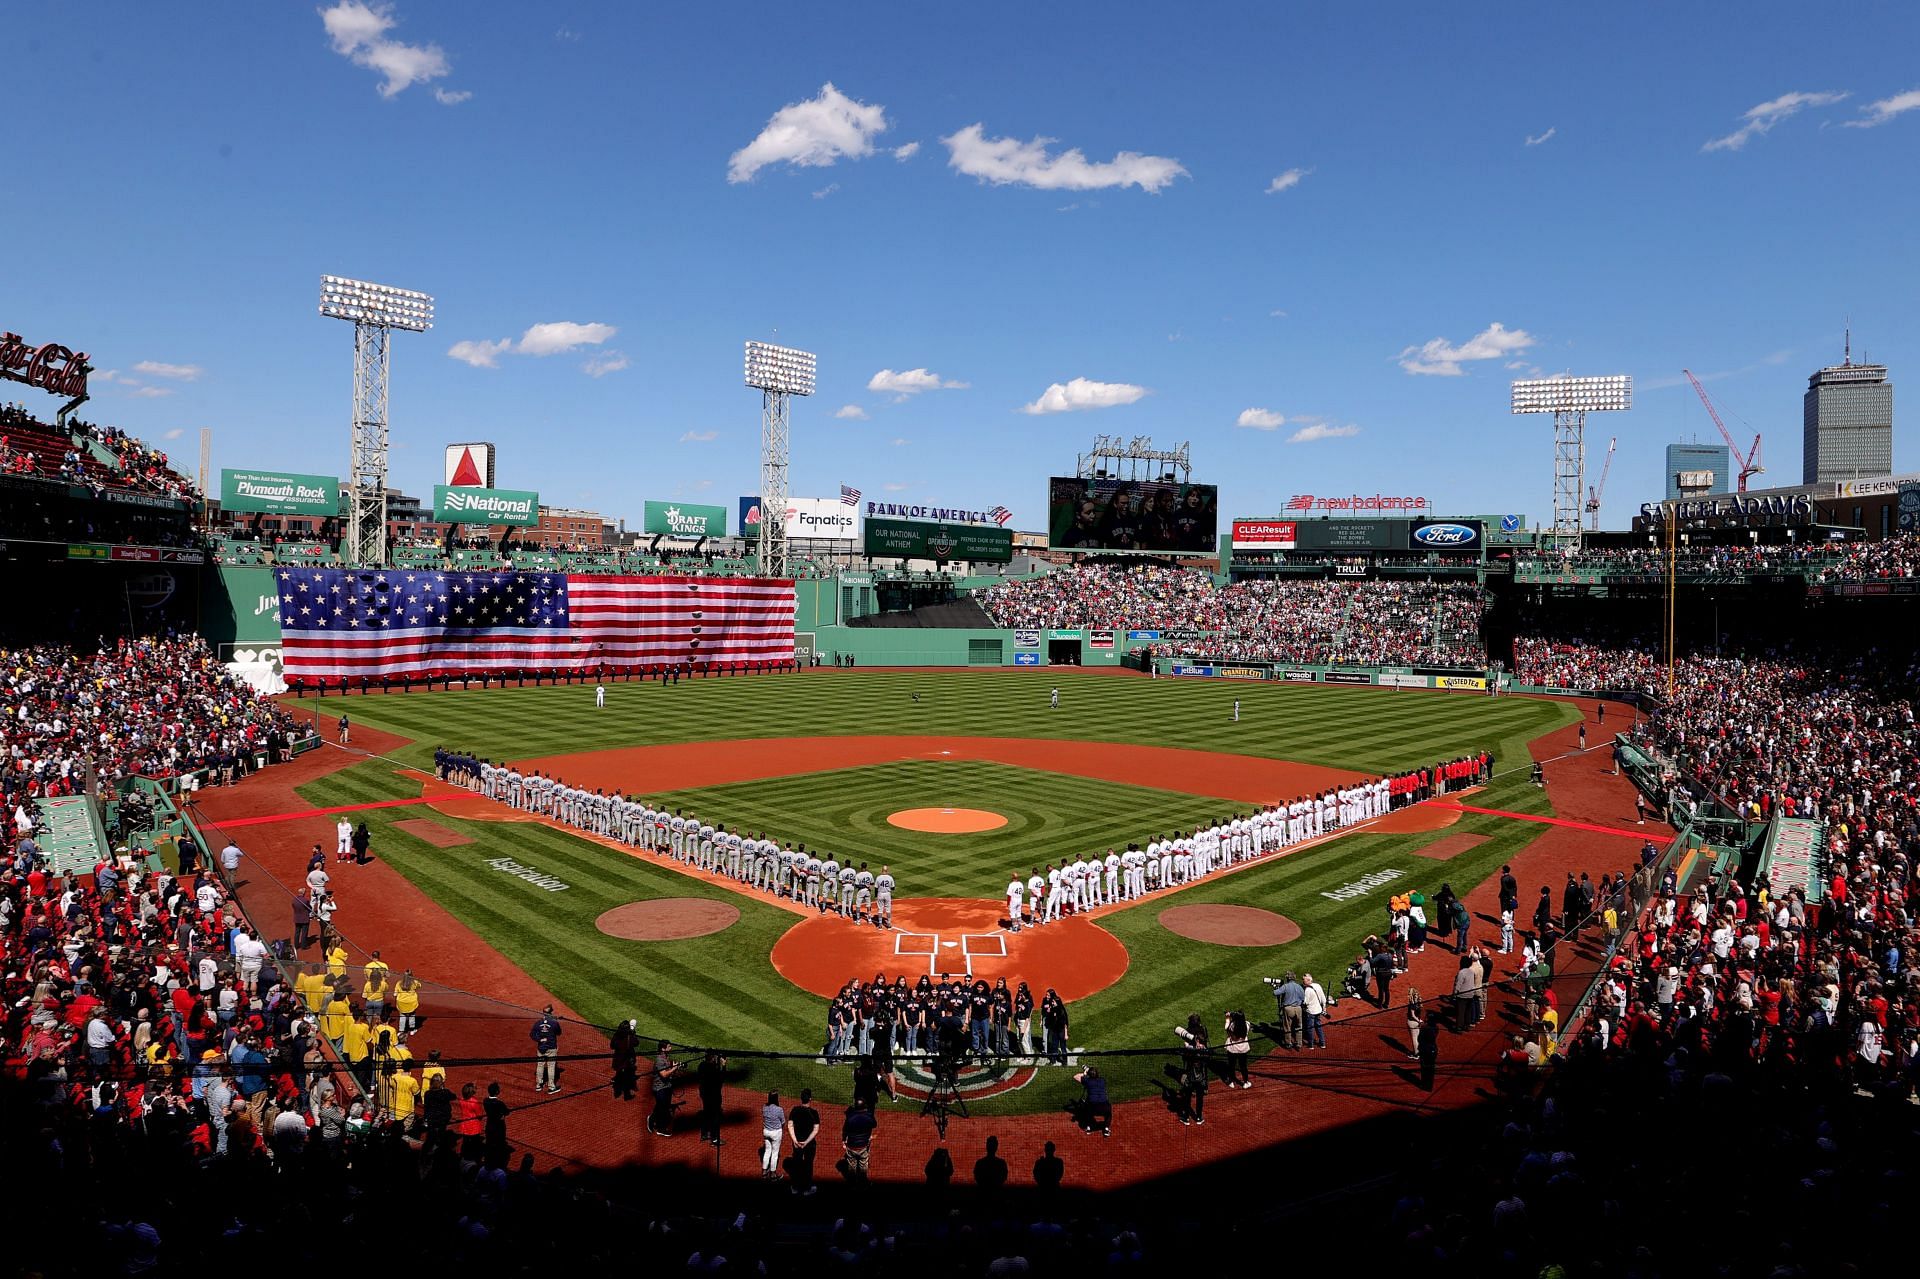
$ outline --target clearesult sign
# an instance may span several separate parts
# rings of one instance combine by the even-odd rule
[[[539,522],[538,492],[436,485],[434,497],[434,520],[444,523],[532,526]]]
[[[223,510],[232,513],[293,514],[329,518],[339,515],[341,508],[338,478],[329,476],[222,469],[221,474],[221,503]]]
[[[1295,550],[1297,538],[1297,522],[1254,519],[1235,519],[1232,523],[1231,545],[1235,549],[1264,550]]]
[[[0,333],[0,378],[21,383],[57,395],[85,399],[88,395],[89,356],[55,342],[30,347],[18,333]]]
[[[724,507],[648,500],[644,505],[644,529],[645,533],[690,538],[726,536],[727,515]]]

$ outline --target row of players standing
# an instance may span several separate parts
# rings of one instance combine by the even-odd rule
[[[574,787],[538,772],[527,773],[468,754],[435,749],[436,775],[519,809],[676,860],[707,873],[725,875],[747,887],[800,902],[823,913],[834,912],[855,923],[891,930],[896,883],[887,864],[874,873],[868,864],[808,850],[804,844],[781,844],[763,835],[750,835],[620,794]]]
[[[1187,833],[1178,831],[1147,843],[1032,869],[1025,878],[1014,871],[1005,891],[1011,926],[1035,926],[1105,905],[1134,900],[1160,890],[1185,885],[1214,872],[1384,816],[1393,809],[1430,798],[1435,794],[1481,783],[1492,773],[1492,753],[1482,753],[1303,797]]]

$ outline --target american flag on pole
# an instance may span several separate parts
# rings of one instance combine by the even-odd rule
[[[1012,519],[1012,512],[1003,506],[996,506],[987,512],[988,516],[999,526],[1003,526]]]
[[[856,505],[861,496],[861,491],[843,483],[840,487],[840,499],[843,504],[851,506]]]
[[[278,570],[283,672],[290,680],[482,671],[611,669],[791,660],[794,654],[795,591],[792,581],[754,578],[566,574],[558,572],[459,572],[290,568]]]

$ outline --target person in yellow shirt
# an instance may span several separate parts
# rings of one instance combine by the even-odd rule
[[[386,970],[369,968],[366,972],[365,980],[362,991],[362,997],[367,1016],[377,1024],[384,1022],[389,989],[386,979]]]
[[[409,968],[393,985],[392,998],[399,1020],[399,1031],[402,1042],[417,1029],[417,1017],[419,1006],[421,984]]]
[[[171,1072],[176,1057],[170,1037],[158,1036],[147,1047],[144,1056],[151,1073],[156,1076],[163,1076]]]
[[[326,974],[330,980],[336,982],[345,976],[348,954],[344,947],[336,943],[334,947],[326,953]]]
[[[406,1128],[412,1129],[418,1096],[422,1093],[421,1082],[403,1065],[396,1064],[386,1082],[388,1096],[386,1109],[393,1119],[399,1122]]]
[[[378,950],[371,951],[365,970],[368,980],[372,980],[376,973],[384,981],[391,977],[390,968],[382,959]]]
[[[323,1006],[320,1018],[321,1031],[332,1044],[336,1052],[345,1057],[344,1039],[354,1024],[352,1007],[346,996],[336,990],[329,994]]]
[[[324,1010],[330,994],[327,981],[319,964],[307,964],[294,980],[295,992],[305,1008],[317,1015]]]
[[[422,1069],[421,1082],[424,1089],[431,1086],[431,1082],[436,1078],[446,1082],[446,1072],[440,1058],[440,1050],[430,1050],[428,1059]]]
[[[375,1028],[365,1020],[353,1020],[348,1025],[342,1038],[341,1051],[363,1093],[371,1095],[373,1090],[372,1047]]]

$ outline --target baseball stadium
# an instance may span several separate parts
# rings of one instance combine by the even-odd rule
[[[1332,1274],[1400,1265],[1435,1274],[1858,1274],[1886,1245],[1836,1243],[1840,1216],[1890,1236],[1920,1129],[1920,983],[1912,974],[1920,737],[1912,707],[1920,600],[1920,475],[1894,474],[1887,366],[1844,360],[1809,379],[1806,483],[1762,490],[1703,376],[1677,383],[1728,440],[1718,477],[1670,449],[1666,491],[1605,499],[1621,433],[1650,381],[1600,367],[1546,373],[1520,359],[1474,411],[1533,429],[1532,446],[1470,484],[1414,472],[1373,494],[1305,460],[1282,473],[1246,441],[1283,424],[1337,445],[1362,429],[1247,408],[1252,437],[1034,432],[992,467],[918,489],[853,472],[829,433],[971,383],[886,367],[838,414],[815,403],[846,340],[817,305],[798,336],[724,339],[732,433],[673,427],[708,469],[686,482],[607,453],[587,507],[479,400],[424,407],[407,385],[433,326],[482,303],[351,276],[301,258],[297,305],[319,313],[276,358],[324,366],[353,411],[330,414],[349,465],[317,474],[297,433],[245,427],[189,437],[158,414],[170,395],[221,422],[227,392],[198,367],[141,360],[102,300],[97,330],[49,334],[50,301],[13,294],[0,361],[0,551],[16,605],[0,622],[4,1129],[13,1170],[68,1222],[15,1252],[23,1275],[177,1274],[216,1264],[443,1261],[488,1274],[630,1264],[699,1273],[995,1275],[1241,1264],[1277,1245]],[[378,71],[382,104],[448,71],[441,48],[396,43],[394,12],[348,1],[320,12],[334,65]],[[732,156],[728,187],[865,156],[849,143],[794,143],[827,111],[862,138],[883,126],[830,83]],[[607,325],[561,322],[448,351],[465,373],[572,352],[594,384],[628,366]],[[940,141],[983,186],[1159,191],[1175,177],[1032,179],[967,168],[980,125]],[[1399,364],[1415,378],[1526,348],[1498,323],[1467,345],[1408,347]],[[1074,379],[1017,411],[1127,410],[1147,389]],[[1829,474],[1829,449],[1864,449],[1885,391],[1885,460]],[[951,468],[964,447],[893,442]]]

